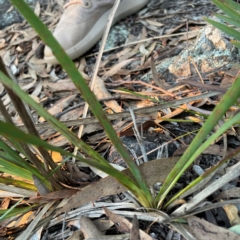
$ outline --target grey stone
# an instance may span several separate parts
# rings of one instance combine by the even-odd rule
[[[13,7],[11,11],[8,10],[11,8],[12,4],[9,0],[0,0],[0,30],[15,23],[21,23],[23,20],[23,18],[19,12],[14,8]],[[32,8],[34,8],[37,1],[38,0],[25,0],[29,5]],[[38,2],[42,5],[46,5],[47,3],[47,1],[45,0],[41,0]]]
[[[167,72],[176,78],[186,77],[192,74],[197,74],[195,68],[190,61],[190,69],[189,66],[189,61],[188,56],[190,56],[197,65],[198,68],[201,73],[205,73],[211,70],[223,67],[231,67],[235,63],[239,63],[240,56],[240,52],[237,48],[232,45],[230,41],[230,37],[208,23],[201,31],[200,34],[195,43],[187,48],[187,47],[178,55],[171,58],[168,58],[155,67],[160,74]],[[149,79],[152,79],[152,75],[153,74],[149,73],[141,77],[141,81],[149,81]],[[167,82],[171,82],[171,79],[164,78]],[[213,20],[220,21],[214,17]]]
[[[121,25],[116,25],[112,27],[109,33],[107,41],[105,46],[105,50],[107,50],[116,47],[116,46],[121,45],[125,43],[129,34],[129,30],[127,26],[123,24],[119,24]]]

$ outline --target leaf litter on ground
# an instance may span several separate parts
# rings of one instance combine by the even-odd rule
[[[99,73],[99,75],[105,82],[107,87],[120,82],[127,82],[122,84],[131,91],[142,92],[151,97],[156,91],[151,86],[160,77],[156,75],[157,68],[153,68],[161,63],[163,59],[169,58],[171,55],[162,56],[162,52],[169,47],[173,49],[177,45],[184,48],[186,43],[191,44],[191,39],[196,37],[197,32],[190,32],[200,28],[197,24],[203,24],[203,21],[188,22],[193,26],[186,30],[186,25],[173,20],[175,16],[180,17],[181,21],[185,21],[181,14],[181,10],[185,11],[184,4],[180,6],[175,6],[170,2],[161,4],[152,0],[148,7],[139,13],[137,17],[142,25],[138,25],[141,30],[131,26],[133,33],[129,33],[128,40],[122,44],[123,48],[117,47],[111,52],[105,52]],[[72,84],[64,79],[65,73],[58,67],[44,64],[41,59],[35,58],[35,52],[37,48],[41,44],[34,31],[25,24],[16,24],[7,28],[0,32],[0,38],[2,43],[1,53],[7,66],[14,71],[23,89],[30,94],[34,92],[37,86],[35,81],[38,79],[43,85],[43,91],[38,91],[37,98],[49,109],[54,108],[58,109],[52,114],[58,114],[64,109],[76,106],[80,104],[84,104],[82,99],[78,96],[74,95],[76,90]],[[106,89],[103,84],[99,89],[101,98],[108,98],[113,97],[114,104],[112,105],[110,101],[103,101],[106,105],[106,111],[111,113],[117,111],[121,105],[120,103],[127,100],[133,103],[136,107],[141,106],[147,106],[147,102],[141,99],[133,100],[131,95],[118,97],[112,90],[106,93]],[[51,7],[49,3],[46,9],[40,8],[38,3],[35,10],[49,26],[51,30],[54,28],[61,14],[59,10],[62,6],[63,1],[53,3],[55,7]],[[149,120],[153,120],[157,125],[161,127],[160,123],[163,124],[161,118],[171,118],[182,113],[190,115],[183,110],[187,107],[182,105],[176,110],[169,107],[166,115],[166,111],[159,111],[160,117],[152,119],[152,114],[149,119],[137,115],[138,125],[143,124]],[[203,93],[198,89],[189,87],[187,84],[181,84],[181,90],[177,89],[172,92],[170,88],[164,90],[172,94],[174,98],[190,97],[192,93],[199,94]],[[84,61],[76,59],[75,64],[85,72],[85,75],[92,72],[94,55],[88,55],[83,57]],[[57,146],[69,147],[67,141],[57,137],[55,132],[49,131],[43,138]],[[193,4],[195,8],[194,12],[189,11],[190,17],[200,16],[208,14],[210,9],[215,9],[211,4],[208,10],[205,5],[200,5],[199,10],[195,11],[198,3]],[[96,140],[102,144],[97,144],[93,141],[89,143],[97,149],[101,149],[101,146],[107,143],[106,135],[91,131],[90,133],[96,135]],[[79,126],[79,122],[71,125],[69,119],[73,120],[77,120],[80,116],[76,114],[74,119],[70,112],[66,112],[64,116],[70,127]],[[165,124],[162,126],[168,128],[170,134],[174,135],[179,127],[174,124]],[[130,81],[139,81],[139,78],[144,75],[147,76],[149,86],[135,82],[131,84]],[[163,26],[168,29],[166,33],[169,34],[180,33],[179,36],[167,36],[158,40],[158,36],[164,34]],[[65,97],[73,100],[66,105],[57,107],[58,102],[64,102]],[[94,184],[90,184],[89,187],[99,184],[98,193],[102,191],[103,186],[100,181]],[[6,105],[14,111],[10,101],[6,99],[8,95],[4,95]],[[181,139],[187,146],[193,135]],[[221,72],[218,76],[211,76],[213,82],[218,82],[221,77]],[[167,101],[170,99],[169,94],[161,94],[161,99]],[[35,114],[36,122],[41,130],[41,119]],[[185,126],[180,130],[185,133],[190,131],[189,127]],[[135,41],[135,48],[127,48],[129,43]],[[129,114],[125,124],[133,124]],[[163,9],[170,9],[170,14],[164,14]],[[147,72],[152,68],[153,80]],[[158,139],[155,131],[152,132],[156,135],[146,137]],[[19,118],[15,118],[17,126],[21,123]],[[81,65],[85,60],[88,63],[82,69]],[[162,136],[160,143],[167,139],[167,136]],[[93,197],[93,201],[102,196],[98,194],[97,196]],[[157,38],[146,41],[147,37],[156,37]],[[236,76],[236,72],[230,80],[230,84]],[[200,101],[195,100],[192,104],[198,104]],[[223,85],[223,79],[220,86],[225,87],[230,85]],[[166,79],[161,73],[160,79]],[[115,193],[110,190],[108,195]],[[230,76],[225,72],[225,78]],[[117,123],[120,119],[114,118]],[[122,24],[127,23],[123,19]],[[214,69],[207,69],[212,71],[214,74]],[[121,109],[120,111],[125,111],[128,109]],[[166,85],[161,83],[160,87]],[[169,167],[171,170],[171,165],[169,161]],[[195,129],[200,127],[195,125]],[[233,132],[234,136],[239,136]],[[173,145],[172,149],[177,149]],[[149,174],[147,179],[151,179]],[[218,104],[216,100],[214,104]],[[106,186],[110,186],[109,182]],[[91,139],[90,136],[86,139]],[[169,25],[170,22],[174,24]],[[16,48],[17,56],[15,53]]]

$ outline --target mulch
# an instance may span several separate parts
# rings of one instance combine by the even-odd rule
[[[201,124],[197,120],[193,122],[167,122],[160,118],[165,118],[194,120],[197,116],[191,113],[191,104],[204,114],[210,113],[220,98],[215,97],[193,101],[187,105],[184,103],[174,107],[158,108],[159,104],[195,96],[199,96],[210,91],[218,90],[227,73],[232,72],[232,78],[228,79],[231,84],[236,74],[236,70],[231,65],[205,65],[199,69],[204,81],[215,87],[213,90],[204,88],[201,84],[197,86],[186,81],[196,81],[200,79],[195,67],[193,71],[187,72],[185,68],[180,71],[170,71],[169,67],[173,62],[177,64],[185,51],[195,44],[206,24],[202,17],[211,16],[218,10],[210,1],[193,0],[171,1],[163,1],[151,0],[147,6],[138,13],[120,21],[112,28],[102,60],[98,74],[99,80],[103,85],[97,85],[99,93],[98,97],[105,111],[112,120],[113,126],[132,156],[142,162],[142,154],[133,130],[133,121],[128,110],[130,106],[136,112],[136,122],[142,132],[145,147],[149,160],[177,156],[190,144]],[[61,66],[48,64],[42,61],[44,45],[37,35],[22,18],[15,12],[15,17],[0,30],[0,55],[22,89],[48,110],[54,116],[63,122],[77,134],[80,125],[84,123],[83,139],[112,163],[126,167],[120,156],[109,141],[102,129],[89,111],[87,119],[81,119],[85,102]],[[36,1],[34,8],[35,12],[49,28],[53,32],[63,10],[64,1],[51,1]],[[32,115],[41,138],[56,146],[62,147],[72,151],[72,147],[67,140],[52,128],[46,121],[33,110]],[[90,81],[99,48],[99,42],[83,56],[73,61],[84,77],[86,81]],[[175,232],[164,225],[158,223],[150,224],[146,221],[140,220],[140,228],[144,230],[148,229],[148,233],[156,239],[173,239],[180,236]],[[211,149],[196,160],[195,164],[205,170],[221,159],[218,147],[223,147],[223,143],[220,139]],[[230,227],[229,219],[221,207],[198,215],[210,222],[226,228]],[[0,89],[1,98],[10,113],[15,124],[25,131],[21,121],[2,85]],[[176,192],[190,183],[199,173],[190,168],[182,177],[172,193]],[[45,236],[49,239],[57,239],[62,237],[60,222],[53,220]],[[78,166],[79,173],[74,172],[76,187],[80,187],[77,182],[79,178],[86,178],[90,181],[90,170],[83,166]],[[64,234],[65,238],[71,236],[78,224],[70,216],[63,219],[68,222],[68,227]],[[234,149],[240,144],[239,137],[232,132],[228,138],[229,147]],[[106,202],[114,203],[123,201],[124,196],[120,194],[106,198]],[[93,218],[100,218],[104,212],[99,212],[94,215],[88,214]],[[111,225],[109,233],[117,233],[116,229]],[[58,163],[62,161],[61,156],[53,156]],[[70,171],[72,164],[64,169]],[[8,7],[8,12],[12,12],[11,6]],[[210,201],[217,196],[211,196]]]

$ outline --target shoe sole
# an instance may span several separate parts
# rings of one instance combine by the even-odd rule
[[[65,50],[71,59],[74,59],[81,56],[82,55],[86,52],[98,42],[102,36],[106,26],[109,15],[111,9],[104,14],[103,14],[86,36],[78,43],[74,46],[69,49]],[[148,0],[122,0],[119,6],[114,18],[113,23],[114,24],[120,20],[138,11],[145,6],[148,2]],[[57,59],[53,56],[54,57],[45,57],[44,60],[49,63],[56,64],[58,63]]]

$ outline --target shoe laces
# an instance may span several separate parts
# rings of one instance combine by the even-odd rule
[[[83,5],[84,4],[83,0],[72,0],[70,1],[64,5],[64,9],[73,4],[82,4]]]

